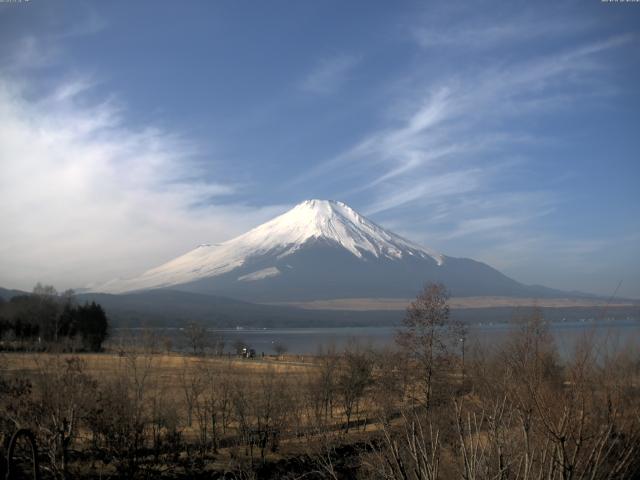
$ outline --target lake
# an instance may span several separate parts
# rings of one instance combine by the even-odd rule
[[[363,347],[385,348],[393,346],[398,327],[334,327],[330,328],[296,328],[256,329],[245,328],[229,329],[209,329],[211,336],[222,336],[226,346],[224,351],[232,352],[234,343],[241,341],[260,354],[273,354],[275,346],[279,344],[286,346],[288,353],[302,355],[315,354],[330,347],[340,350],[353,343]],[[603,351],[618,351],[622,349],[640,350],[640,320],[630,318],[626,320],[593,320],[558,322],[548,324],[561,357],[566,357],[572,354],[577,343],[586,338],[592,338]],[[498,346],[504,342],[515,329],[519,328],[517,324],[496,323],[467,325],[468,332],[465,348],[472,348],[475,343],[485,347]],[[154,329],[154,333],[169,337],[175,350],[184,351],[188,349],[185,337],[181,328]],[[110,339],[111,345],[116,345],[122,338],[139,335],[144,329],[115,328]]]
[[[394,345],[394,335],[399,327],[347,327],[343,328],[302,328],[280,329],[242,329],[212,330],[213,334],[223,335],[227,350],[231,350],[234,343],[241,340],[259,353],[272,354],[277,343],[285,345],[289,353],[304,355],[317,353],[321,349],[325,349],[332,346],[340,351],[352,341],[361,346],[383,347]],[[550,331],[555,341],[561,356],[566,357],[572,353],[578,341],[591,336],[596,343],[609,351],[627,348],[640,349],[640,321],[632,319],[626,320],[611,320],[559,322],[550,324]],[[513,324],[468,325],[468,338],[465,342],[469,348],[475,343],[485,346],[498,345],[506,339],[518,326]],[[178,328],[174,333],[178,336],[180,332]]]

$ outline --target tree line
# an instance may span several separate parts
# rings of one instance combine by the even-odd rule
[[[77,303],[72,289],[60,293],[52,286],[44,286],[38,283],[30,294],[13,296],[9,301],[0,302],[0,332],[1,346],[5,349],[21,349],[32,347],[43,349],[53,344],[68,350],[100,351],[109,333],[109,324],[107,316],[102,306],[94,302]]]

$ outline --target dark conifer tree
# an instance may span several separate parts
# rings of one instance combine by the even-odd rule
[[[82,337],[85,348],[94,351],[101,351],[102,344],[108,335],[108,321],[104,309],[93,301],[89,304],[77,307],[77,317],[74,327]]]

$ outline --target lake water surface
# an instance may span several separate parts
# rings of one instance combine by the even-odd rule
[[[343,328],[250,329],[218,330],[213,331],[223,336],[228,349],[240,339],[259,353],[272,354],[277,343],[285,345],[289,353],[300,354],[314,354],[329,347],[334,347],[339,350],[354,342],[361,346],[383,347],[392,346],[398,327],[349,327]],[[640,350],[640,320],[630,320],[570,322],[554,323],[550,324],[550,330],[561,356],[567,356],[571,354],[578,342],[586,338],[592,338],[594,342],[602,348],[612,351],[629,348]],[[495,324],[491,325],[468,325],[467,347],[471,347],[475,343],[485,346],[499,345],[506,340],[513,331],[520,327],[512,324]]]
[[[350,344],[356,344],[361,347],[385,348],[393,346],[396,333],[400,327],[335,327],[329,328],[225,329],[209,329],[211,336],[224,338],[225,352],[233,352],[235,344],[240,341],[255,350],[257,354],[273,354],[276,344],[284,345],[290,354],[311,355],[333,348],[340,351]],[[592,320],[550,323],[549,330],[562,357],[571,356],[577,344],[582,340],[590,339],[597,345],[601,352],[611,352],[627,349],[640,353],[640,320],[630,318],[626,320]],[[498,347],[516,330],[521,327],[516,324],[497,323],[467,325],[468,332],[465,342],[465,349],[470,349],[477,345],[485,347]],[[174,350],[187,351],[188,347],[185,335],[181,328],[168,328],[154,331],[162,336],[170,338]],[[115,328],[109,341],[115,346],[122,338],[141,335],[144,329]]]

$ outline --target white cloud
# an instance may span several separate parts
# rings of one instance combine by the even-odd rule
[[[594,22],[587,18],[578,18],[574,12],[563,11],[564,5],[553,6],[549,5],[527,10],[518,8],[518,12],[509,14],[507,9],[503,10],[501,15],[490,9],[486,16],[479,12],[484,8],[480,5],[463,5],[464,10],[460,10],[461,5],[434,4],[428,7],[422,16],[423,22],[410,30],[415,41],[423,48],[435,48],[460,47],[473,50],[488,49],[532,41],[543,41],[552,38],[564,38],[581,33],[594,26]],[[567,21],[567,15],[571,15],[571,21]],[[475,8],[473,12],[468,9]]]
[[[393,209],[420,199],[429,202],[440,201],[444,198],[451,196],[457,196],[469,192],[475,191],[481,181],[482,171],[475,169],[444,173],[423,178],[420,182],[406,182],[400,186],[396,185],[379,195],[377,200],[365,210],[367,214],[371,215]]]
[[[124,123],[121,109],[111,100],[87,105],[82,96],[92,85],[83,79],[68,82],[40,95],[37,99],[27,98],[20,83],[5,77],[0,79],[0,173],[0,286],[30,288],[36,281],[45,281],[61,287],[76,287],[118,276],[132,275],[189,249],[200,243],[224,240],[270,217],[282,209],[277,207],[256,208],[231,202],[223,197],[234,193],[238,187],[221,179],[209,180],[194,158],[199,149],[182,136],[155,128],[133,129]]]
[[[339,55],[334,57],[325,59],[319,62],[309,74],[305,78],[300,85],[301,90],[315,94],[324,95],[333,93],[339,89],[346,81],[349,75],[359,62],[358,57],[347,55]]]

